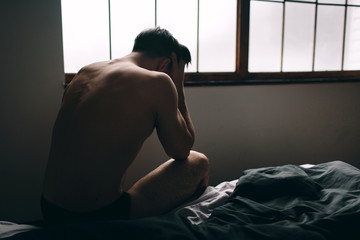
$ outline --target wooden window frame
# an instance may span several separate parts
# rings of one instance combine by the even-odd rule
[[[236,44],[236,67],[235,72],[213,72],[209,73],[203,72],[189,73],[185,73],[185,86],[196,86],[229,85],[256,84],[271,84],[294,83],[309,83],[332,82],[349,82],[360,81],[360,71],[322,71],[300,72],[248,72],[249,42],[249,31],[250,9],[250,0],[238,0],[237,7],[237,21]],[[68,84],[76,74],[65,74],[65,84]]]

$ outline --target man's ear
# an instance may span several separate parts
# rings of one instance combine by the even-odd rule
[[[167,73],[171,70],[169,68],[171,64],[170,65],[171,61],[170,58],[166,58],[162,59],[159,63],[158,67],[158,71],[166,73]]]

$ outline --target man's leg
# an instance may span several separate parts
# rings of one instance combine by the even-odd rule
[[[180,160],[176,161],[172,159],[169,160],[139,180],[128,192],[131,197],[131,218],[137,218],[158,215],[165,213],[175,208],[195,194],[201,193],[206,188],[208,183],[209,163],[207,157],[199,152],[191,151],[187,160]]]

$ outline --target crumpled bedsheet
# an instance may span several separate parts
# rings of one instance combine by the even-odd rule
[[[246,170],[238,182],[236,188],[224,205],[215,209],[210,218],[199,226],[205,237],[212,239],[221,239],[223,235],[228,239],[253,239],[260,240],[264,239],[320,240],[329,239],[360,240],[360,170],[350,165],[340,161],[335,161],[316,165],[310,168],[305,168],[293,165],[289,165]]]
[[[236,186],[237,180],[231,181],[225,181],[221,183],[216,186],[211,186],[207,187],[203,194],[195,200],[185,204],[177,209],[175,212],[185,217],[193,224],[199,224],[203,222],[209,218],[214,209],[224,204],[229,197],[232,193]]]
[[[143,239],[211,239],[280,240],[286,239],[297,240],[343,240],[360,240],[360,170],[350,165],[340,161],[335,161],[316,165],[310,168],[306,168],[294,165],[288,165],[246,170],[237,182],[234,190],[224,203],[212,210],[210,217],[206,212],[202,221],[197,218],[194,225],[187,217],[197,215],[181,214],[177,211],[161,216],[128,221],[119,220],[51,226],[21,231],[24,226],[20,225],[17,233],[13,235],[8,235],[3,238],[10,240],[19,239]],[[202,207],[194,209],[196,211]]]

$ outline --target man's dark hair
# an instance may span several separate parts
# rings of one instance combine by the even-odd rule
[[[162,29],[159,27],[154,28],[146,29],[139,34],[135,39],[134,46],[132,52],[142,52],[153,58],[158,57],[166,57],[171,58],[171,54],[172,52],[176,53],[178,60],[181,59],[187,64],[191,62],[191,56],[190,52],[187,47],[179,43],[173,36],[170,32],[165,29]]]

